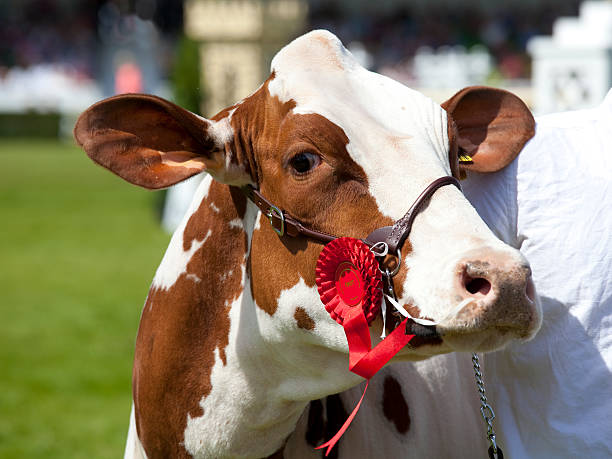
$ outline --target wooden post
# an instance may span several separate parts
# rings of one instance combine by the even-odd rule
[[[206,100],[202,107],[202,113],[206,116],[210,116],[252,93],[268,74],[270,61],[275,53],[290,40],[302,32],[306,22],[307,4],[305,0],[187,0],[185,4],[185,30],[187,35],[200,43],[200,54],[202,73],[202,84],[205,90]]]

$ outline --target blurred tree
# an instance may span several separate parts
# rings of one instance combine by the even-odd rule
[[[171,80],[173,88],[175,102],[179,105],[195,113],[200,113],[200,108],[205,96],[204,90],[200,83],[203,79],[200,73],[199,44],[183,35],[179,40],[177,48],[177,52],[171,75]]]

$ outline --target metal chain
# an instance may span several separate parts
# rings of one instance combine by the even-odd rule
[[[497,459],[503,459],[503,454],[500,447],[497,445],[495,433],[493,427],[493,421],[495,418],[495,414],[486,397],[484,383],[478,356],[476,353],[472,353],[472,360],[474,371],[477,388],[481,404],[480,409],[481,414],[487,426],[487,438],[491,445],[488,450],[490,458]]]
[[[478,356],[476,353],[472,353],[472,360],[477,388],[481,404],[480,409],[481,414],[487,426],[487,438],[490,443],[488,450],[488,456],[492,459],[503,459],[503,452],[496,442],[496,435],[493,428],[493,421],[495,418],[495,414],[490,404],[489,404],[486,396],[484,383]],[[379,265],[379,269],[383,275],[384,280],[390,297],[397,300],[393,285],[393,276],[397,273],[397,268],[392,274],[386,267],[384,272]],[[373,245],[370,249],[375,256],[381,258],[381,262],[388,253],[388,246],[384,241]],[[401,262],[401,254],[398,250],[398,267]]]

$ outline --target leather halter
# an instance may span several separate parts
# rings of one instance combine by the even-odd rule
[[[364,242],[370,246],[383,242],[387,244],[390,254],[398,254],[410,232],[415,218],[423,206],[436,190],[445,185],[454,185],[461,191],[460,183],[455,177],[445,176],[435,180],[423,190],[403,217],[393,225],[378,228],[365,238]],[[303,237],[326,244],[339,237],[323,232],[308,228],[269,201],[257,190],[249,185],[242,188],[246,196],[269,218],[271,226],[279,236]]]
[[[374,251],[376,255],[382,258],[388,253],[397,257],[397,264],[392,273],[386,267],[383,276],[386,288],[391,296],[395,297],[392,278],[398,273],[401,263],[401,248],[410,233],[415,217],[430,197],[442,186],[454,185],[461,191],[461,186],[458,180],[452,176],[444,176],[435,180],[424,189],[403,217],[395,222],[394,225],[377,228],[363,240]],[[241,189],[246,196],[267,216],[274,231],[281,237],[285,235],[293,237],[303,237],[326,244],[338,238],[337,236],[308,228],[298,221],[287,214],[265,198],[258,190],[249,185]],[[411,334],[424,338],[434,338],[439,336],[435,326],[421,325],[413,321],[406,321],[406,334]],[[375,250],[373,246],[380,243],[385,243],[387,247],[381,251]]]

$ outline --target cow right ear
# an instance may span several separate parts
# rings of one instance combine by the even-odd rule
[[[463,89],[441,105],[448,113],[450,137],[455,140],[455,145],[451,145],[451,150],[457,149],[459,157],[459,168],[466,170],[473,170],[479,172],[495,172],[507,166],[519,153],[525,144],[535,133],[535,121],[531,113],[522,100],[510,92],[494,88],[479,86],[474,86]],[[451,167],[455,162],[451,161]]]
[[[205,119],[159,97],[140,94],[129,94],[112,97],[92,105],[79,118],[74,129],[74,135],[77,142],[92,160],[133,184],[149,189],[166,188],[203,171],[209,172],[216,179],[233,185],[243,185],[251,181],[250,175],[238,164],[233,164],[228,155],[230,150],[229,145],[233,139],[227,118],[216,122]]]

